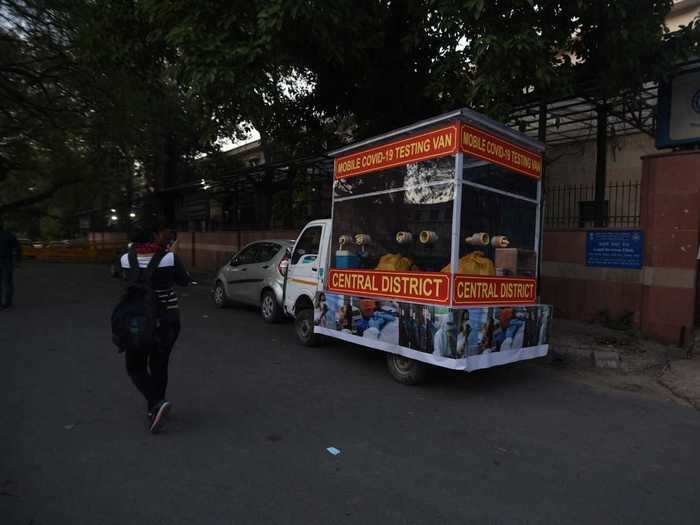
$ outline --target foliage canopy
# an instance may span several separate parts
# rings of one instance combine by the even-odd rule
[[[673,0],[604,0],[596,3],[580,0],[375,0],[360,3],[352,0],[245,0],[196,2],[192,0],[0,0],[0,212],[13,210],[66,217],[81,208],[129,204],[142,193],[147,196],[186,177],[196,156],[216,151],[219,137],[241,138],[252,125],[260,132],[267,159],[318,153],[338,144],[465,105],[500,118],[529,97],[557,98],[584,90],[588,96],[605,99],[671,72],[673,64],[697,52],[697,27],[694,23],[672,36],[663,25]]]

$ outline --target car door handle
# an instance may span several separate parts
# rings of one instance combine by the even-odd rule
[[[314,272],[317,272],[318,270],[318,268],[314,267],[313,267],[310,269]]]
[[[263,264],[262,269],[267,269],[271,266],[267,265],[264,265]]]

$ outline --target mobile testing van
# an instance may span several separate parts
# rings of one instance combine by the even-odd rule
[[[463,109],[410,125],[329,153],[334,159],[332,219],[307,223],[296,243],[287,269],[284,308],[295,317],[296,337],[305,345],[317,344],[320,336],[333,337],[387,352],[387,363],[394,378],[405,383],[420,383],[429,364],[467,372],[547,355],[551,306],[537,304],[537,281],[540,257],[543,145],[474,111]]]

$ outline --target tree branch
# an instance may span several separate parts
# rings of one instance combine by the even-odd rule
[[[72,186],[77,185],[85,180],[82,178],[75,178],[57,182],[50,186],[45,190],[4,204],[0,204],[0,214],[32,206],[43,201],[48,199],[60,190]]]

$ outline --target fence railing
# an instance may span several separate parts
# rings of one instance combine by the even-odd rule
[[[605,195],[605,201],[595,201],[595,185],[566,185],[548,187],[545,194],[545,204],[544,227],[550,229],[596,227],[630,228],[639,227],[640,215],[640,182],[629,181],[609,184],[606,188]]]

